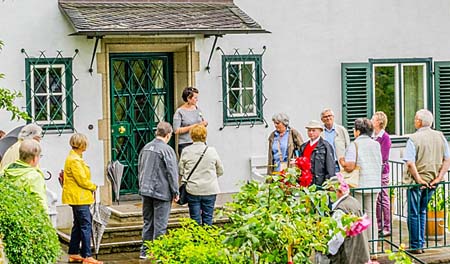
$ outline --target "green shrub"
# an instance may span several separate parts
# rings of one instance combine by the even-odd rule
[[[220,232],[220,228],[216,226],[201,226],[191,219],[182,219],[180,228],[169,230],[167,234],[153,241],[146,241],[145,244],[148,248],[147,252],[147,256],[152,259],[160,261],[162,263],[214,264],[226,263],[243,263],[238,259],[229,260],[227,256],[227,251],[222,243],[225,238]]]
[[[327,253],[327,242],[338,232],[344,232],[338,228],[335,220],[330,217],[330,211],[328,207],[328,199],[326,191],[317,190],[315,186],[307,188],[301,187],[297,184],[299,175],[298,169],[289,168],[283,177],[284,184],[279,176],[270,177],[267,183],[260,183],[252,181],[242,186],[240,192],[233,196],[234,201],[227,204],[228,210],[224,212],[230,219],[231,223],[224,227],[226,238],[225,242],[232,252],[238,252],[249,259],[254,263],[287,263],[290,254],[294,263],[311,263],[311,256],[316,252]],[[349,226],[355,219],[351,217],[345,219],[344,226]]]
[[[1,192],[0,199],[0,235],[4,236],[5,251],[10,263],[19,263],[24,264],[33,263],[55,263],[60,253],[60,244],[56,232],[51,223],[49,218],[36,195],[18,188],[10,183],[5,179],[0,177],[0,188]]]

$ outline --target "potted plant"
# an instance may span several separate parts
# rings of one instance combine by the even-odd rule
[[[445,205],[446,201],[445,196],[444,189],[443,185],[440,185],[432,196],[428,204],[427,217],[427,223],[426,234],[429,240],[439,240],[443,238],[445,227],[444,221],[445,217]]]

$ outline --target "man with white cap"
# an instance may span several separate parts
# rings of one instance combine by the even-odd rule
[[[323,130],[322,124],[319,121],[313,120],[308,123],[306,127],[309,140],[302,144],[300,148],[300,156],[305,157],[311,162],[311,172],[313,176],[312,184],[320,186],[324,183],[324,181],[335,175],[335,162],[333,149],[331,145],[325,140],[320,136]]]

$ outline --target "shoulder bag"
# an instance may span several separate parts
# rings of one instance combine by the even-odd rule
[[[177,203],[180,205],[183,205],[187,203],[187,194],[186,185],[193,173],[199,164],[203,157],[205,153],[208,148],[208,146],[206,146],[199,159],[191,171],[185,182],[182,183],[179,188],[179,199]]]
[[[345,170],[342,170],[341,173],[344,178],[345,182],[349,185],[350,188],[357,188],[359,185],[360,172],[360,168],[357,164],[358,156],[358,147],[356,143],[357,142],[354,142],[356,151],[356,155],[355,166],[354,170],[350,172],[346,172]]]

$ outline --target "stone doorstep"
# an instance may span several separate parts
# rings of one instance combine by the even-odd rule
[[[140,247],[142,243],[141,236],[142,228],[142,224],[138,225],[126,226],[106,227],[105,230],[104,237],[100,246],[99,255],[106,254],[118,253],[123,252],[134,252],[139,251]],[[58,229],[57,232],[61,242],[65,244],[68,244],[70,240],[70,229]],[[168,223],[168,229],[178,228],[182,226],[177,219],[174,219]],[[214,225],[222,225],[230,221],[226,218],[218,218],[214,220]]]

